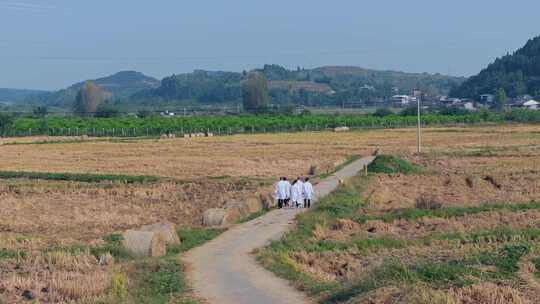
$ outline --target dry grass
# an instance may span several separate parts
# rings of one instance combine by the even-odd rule
[[[125,174],[136,175],[154,175],[184,179],[190,179],[206,176],[249,176],[270,177],[290,175],[306,174],[311,165],[317,166],[320,172],[324,172],[353,154],[369,154],[376,148],[380,148],[383,153],[408,155],[415,151],[415,131],[411,129],[377,130],[336,134],[332,132],[314,133],[243,135],[228,137],[200,138],[189,140],[180,139],[163,141],[155,140],[145,140],[130,142],[98,142],[65,144],[47,144],[38,146],[24,145],[3,146],[0,158],[0,170],[21,170],[30,171]],[[539,126],[507,126],[446,129],[427,129],[424,134],[425,152],[447,152],[479,149],[483,147],[538,145]]]
[[[52,246],[98,245],[102,236],[163,220],[186,226],[198,226],[204,210],[222,207],[229,201],[239,201],[268,185],[257,180],[242,177],[257,177],[267,181],[283,175],[299,176],[314,168],[322,175],[352,155],[366,155],[378,148],[384,153],[397,155],[425,166],[429,173],[417,175],[382,175],[374,178],[366,193],[369,197],[370,206],[366,212],[378,214],[397,209],[415,207],[416,200],[421,194],[428,193],[444,207],[478,205],[485,202],[525,202],[540,198],[538,183],[540,172],[539,126],[508,126],[441,129],[427,129],[424,134],[425,154],[419,161],[414,156],[416,138],[414,129],[337,133],[332,132],[283,134],[247,135],[224,137],[162,140],[65,142],[34,145],[3,145],[0,157],[0,171],[24,171],[150,175],[174,178],[153,184],[87,183],[33,180],[0,180],[0,247],[18,253],[6,259],[0,259],[0,302],[12,303],[20,300],[24,290],[31,291],[41,303],[90,302],[106,296],[111,286],[122,294],[126,277],[114,274],[122,265],[100,266],[96,258],[85,252],[39,251]],[[390,258],[413,264],[418,260],[433,261],[466,258],[487,250],[498,251],[501,243],[462,244],[456,241],[434,241],[428,246],[416,244],[403,247],[312,251],[300,250],[284,257],[292,266],[324,282],[348,282],[385,264]],[[509,228],[540,227],[540,211],[528,210],[520,212],[489,212],[448,219],[425,218],[415,221],[399,221],[388,223],[374,220],[361,225],[347,218],[317,226],[313,234],[313,242],[328,241],[344,242],[389,236],[403,240],[417,240],[435,233],[491,229],[503,224]],[[503,284],[497,287],[484,285],[440,291],[430,287],[390,286],[375,289],[368,298],[358,298],[359,303],[468,303],[497,299],[510,299],[506,303],[524,303],[535,296],[525,289]],[[10,142],[41,142],[49,138],[9,139]],[[8,141],[1,138],[0,145]]]
[[[425,193],[429,193],[432,198],[438,202],[442,203],[444,207],[469,206],[476,206],[486,203],[527,202],[531,200],[540,200],[540,171],[529,170],[534,165],[531,158],[528,162],[512,163],[513,170],[521,170],[521,173],[515,172],[507,174],[503,173],[486,175],[469,172],[475,170],[474,164],[469,164],[470,171],[463,174],[458,173],[429,175],[383,175],[375,177],[366,192],[367,197],[371,207],[386,211],[403,208],[411,208],[415,206],[416,199]],[[507,164],[505,159],[498,159],[497,163],[491,164],[497,166],[503,166]],[[498,188],[490,179],[497,180]],[[540,150],[537,158],[540,159]]]
[[[540,212],[531,201],[540,201],[540,147],[539,126],[504,126],[489,128],[433,129],[425,131],[425,153],[418,157],[414,153],[414,133],[409,130],[400,130],[367,132],[350,139],[352,146],[367,139],[380,145],[384,154],[394,154],[424,168],[421,172],[414,174],[382,174],[371,177],[367,186],[358,188],[361,202],[366,202],[355,212],[344,213],[344,206],[332,208],[332,201],[322,209],[301,223],[306,226],[317,217],[324,217],[334,213],[341,214],[329,223],[313,224],[306,240],[302,239],[306,228],[302,226],[283,241],[270,246],[261,257],[269,268],[288,278],[320,299],[322,303],[424,303],[459,304],[486,303],[540,303],[539,280],[532,260],[540,256],[537,229],[540,225]],[[359,198],[354,193],[345,191],[336,196],[334,203],[342,205]],[[268,260],[273,252],[280,253],[274,265]],[[317,282],[314,287],[306,286],[310,282]],[[308,280],[294,271],[307,275]],[[473,208],[483,205],[492,207]],[[383,132],[387,138],[379,137]]]
[[[473,231],[482,231],[493,230],[499,227],[503,224],[505,228],[513,229],[530,228],[540,227],[540,210],[528,210],[526,211],[513,212],[503,211],[483,212],[476,214],[472,214],[453,218],[425,217],[415,221],[401,220],[397,220],[389,223],[378,220],[372,220],[360,225],[353,222],[349,228],[344,230],[340,229],[329,229],[324,232],[328,239],[344,241],[368,237],[378,237],[389,236],[410,239],[416,239],[428,236],[437,233],[467,233]]]
[[[464,288],[451,290],[450,295],[454,300],[456,304],[526,304],[533,303],[522,296],[518,290],[508,286],[502,286],[491,283],[483,283]]]
[[[202,214],[206,209],[223,207],[228,201],[240,201],[260,188],[259,182],[234,179],[187,182],[183,183],[167,182],[155,184],[87,184],[83,183],[17,180],[16,181],[0,181],[0,243],[14,242],[15,235],[8,239],[8,231],[30,236],[50,245],[68,245],[91,241],[108,234],[167,220],[179,225],[196,226],[201,224]]]
[[[24,257],[3,261],[0,273],[0,294],[0,302],[11,303],[19,301],[23,295],[31,295],[36,301],[47,303],[68,303],[92,300],[104,296],[111,283],[111,277],[110,272],[107,268],[101,267],[95,257],[86,252],[72,253],[65,251],[54,251],[52,252],[29,252]]]

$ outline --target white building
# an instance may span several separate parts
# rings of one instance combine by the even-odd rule
[[[392,102],[402,105],[407,105],[412,101],[410,96],[406,95],[396,95],[392,96]]]
[[[521,105],[522,108],[533,110],[537,110],[540,109],[540,102],[536,101],[532,99],[529,100],[524,102]]]
[[[474,107],[474,102],[466,102],[464,103],[463,104],[463,108],[467,110],[472,111],[476,110],[475,105]]]

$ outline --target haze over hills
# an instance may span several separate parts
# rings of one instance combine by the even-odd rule
[[[514,97],[525,94],[540,96],[540,36],[539,36],[528,41],[525,46],[513,53],[496,59],[493,63],[481,71],[478,75],[471,77],[459,87],[451,92],[452,95],[458,97],[467,97],[476,98],[480,95],[485,94],[493,94],[500,88],[504,89],[509,96]]]
[[[27,100],[28,98],[35,97],[43,94],[48,92],[46,91],[36,90],[18,89],[0,88],[0,103],[8,104],[21,102]]]
[[[381,71],[349,66],[329,66],[310,69],[299,68],[290,70],[278,65],[265,65],[257,71],[263,74],[269,82],[270,95],[273,103],[290,103],[310,105],[334,104],[338,102],[356,102],[382,100],[396,94],[410,94],[412,90],[419,88],[432,95],[445,95],[465,81],[465,77],[456,77],[425,73],[421,74],[392,71]],[[216,103],[239,102],[242,98],[241,82],[248,72],[236,72],[195,70],[194,72],[169,76],[160,81],[139,72],[131,71],[120,72],[110,76],[92,80],[107,92],[111,101],[134,105],[142,103],[151,104],[166,101],[187,101],[199,103]],[[71,106],[84,82],[80,82],[62,90],[27,96],[26,102],[66,108]]]

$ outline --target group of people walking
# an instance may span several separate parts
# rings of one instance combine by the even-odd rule
[[[275,195],[278,200],[278,208],[300,208],[302,207],[307,208],[311,208],[311,202],[313,198],[314,192],[313,186],[308,178],[301,178],[299,177],[291,183],[289,182],[287,177],[282,177],[275,187]]]

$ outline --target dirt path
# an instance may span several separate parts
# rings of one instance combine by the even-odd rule
[[[276,277],[270,272],[264,269],[259,265],[251,254],[254,249],[262,247],[272,240],[278,239],[289,230],[293,228],[296,215],[304,210],[300,209],[288,210],[283,209],[274,211],[247,223],[234,227],[212,241],[187,253],[182,259],[188,266],[188,277],[197,295],[208,300],[212,304],[265,304],[278,303],[282,304],[303,303],[311,303],[307,297],[290,286],[287,281]],[[364,166],[372,161],[374,157],[367,157],[358,160],[347,166],[333,175],[325,179],[315,186],[316,199],[326,196],[338,187],[339,180],[356,175]]]

